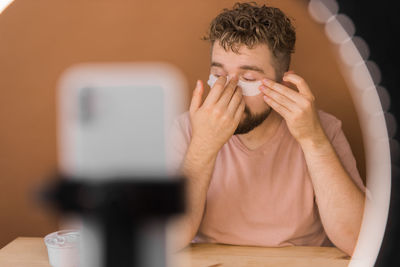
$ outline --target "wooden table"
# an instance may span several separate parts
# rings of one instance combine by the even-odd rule
[[[303,267],[331,267],[348,266],[350,258],[338,249],[329,247],[294,247],[274,248],[252,247],[209,244],[195,244],[174,255],[174,267],[178,266],[187,267],[214,267],[227,266],[231,267],[254,266],[284,267],[288,266],[292,267],[296,266]],[[47,252],[43,238],[19,237],[0,250],[0,267],[49,267]]]

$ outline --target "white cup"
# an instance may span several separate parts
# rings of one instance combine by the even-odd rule
[[[51,233],[45,236],[44,240],[47,247],[49,262],[52,267],[79,267],[79,252],[80,232],[77,230],[62,230],[55,232]]]

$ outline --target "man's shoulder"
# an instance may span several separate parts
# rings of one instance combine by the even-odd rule
[[[179,124],[181,126],[190,126],[190,120],[189,111],[186,111],[182,113],[175,117],[175,118],[174,122]]]
[[[189,111],[186,111],[180,114],[175,117],[175,120],[181,122],[186,122],[184,123],[190,122],[190,120]]]
[[[184,112],[175,117],[174,122],[174,127],[172,128],[176,128],[180,129],[180,130],[188,133],[191,134],[191,125],[190,120],[189,111],[185,111],[187,112]]]
[[[319,109],[318,112],[319,117],[321,121],[325,121],[329,123],[337,122],[341,122],[340,121],[337,117],[332,114],[325,111]]]
[[[337,130],[341,128],[342,124],[341,120],[332,114],[322,110],[318,110],[318,115],[322,126],[328,135],[330,135],[337,131]]]

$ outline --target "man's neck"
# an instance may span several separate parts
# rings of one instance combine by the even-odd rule
[[[237,136],[244,145],[250,150],[255,150],[261,146],[276,133],[283,118],[277,113],[272,109],[271,112],[267,118],[258,126],[248,133],[244,134],[238,135]]]

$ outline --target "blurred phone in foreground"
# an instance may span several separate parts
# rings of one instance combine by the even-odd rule
[[[79,182],[100,183],[116,177],[135,182],[146,181],[150,179],[168,179],[166,165],[166,150],[169,128],[174,118],[183,111],[186,91],[183,75],[173,66],[162,63],[132,63],[110,64],[103,63],[99,64],[79,64],[68,69],[62,76],[59,83],[58,146],[59,170],[64,175]],[[135,241],[140,240],[140,253],[134,254],[139,257],[140,266],[166,266],[165,254],[165,220],[154,220],[140,225],[140,230],[135,232]],[[85,218],[80,218],[82,233],[80,267],[94,267],[111,266],[103,262],[104,244],[108,241],[103,233],[104,227],[96,220]],[[110,227],[119,227],[115,224]]]
[[[178,70],[169,65],[163,64],[140,63],[130,64],[84,64],[73,67],[66,71],[60,80],[59,89],[59,167],[65,173],[74,176],[83,176],[97,180],[118,174],[128,176],[141,174],[148,176],[164,173],[166,169],[165,146],[168,139],[168,128],[176,115],[183,112],[184,96],[186,92],[183,77]]]

